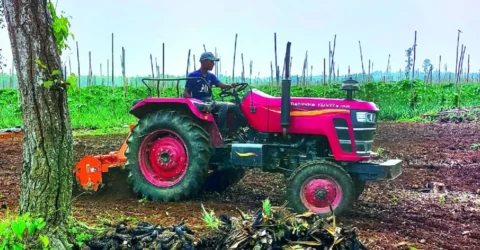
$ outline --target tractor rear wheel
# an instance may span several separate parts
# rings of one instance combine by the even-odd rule
[[[202,187],[207,177],[210,154],[210,143],[208,133],[189,115],[170,110],[161,110],[144,116],[132,131],[127,141],[128,148],[125,154],[127,158],[126,167],[129,171],[129,181],[136,192],[151,200],[176,201],[188,198],[197,193]]]
[[[300,166],[289,178],[289,185],[287,188],[287,197],[290,207],[298,213],[309,211],[319,215],[322,217],[327,217],[332,215],[329,204],[331,204],[334,215],[339,215],[346,211],[354,203],[356,193],[354,183],[348,173],[340,166],[332,162],[326,161],[313,161]]]

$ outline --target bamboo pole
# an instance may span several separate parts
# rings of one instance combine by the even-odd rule
[[[270,64],[271,68],[271,73],[270,86],[272,85],[274,81],[273,80],[273,64],[271,60]]]
[[[278,67],[277,54],[277,42],[276,31],[274,34],[274,42],[275,58],[275,69],[279,68]],[[276,72],[277,70],[276,75],[277,87],[279,84],[279,73],[277,69]]]
[[[329,83],[331,83],[332,66],[331,64],[332,60],[331,61],[332,56],[331,43],[329,40]]]
[[[252,83],[252,78],[253,64],[253,60],[250,60],[250,73],[249,71],[250,75],[249,73],[250,77],[250,86]]]
[[[81,91],[81,82],[80,67],[80,63],[79,50],[78,41],[76,42],[77,54],[77,61],[78,77],[78,83],[77,83],[79,91]]]
[[[153,65],[153,58],[151,53],[150,56],[151,70],[152,78],[155,78],[154,70]]]
[[[215,67],[215,75],[218,76],[218,67]],[[218,58],[217,49],[217,47],[215,47],[215,57]]]
[[[457,84],[459,83],[457,81],[458,77],[457,79],[458,69],[458,53],[459,45],[460,33],[464,33],[459,29],[458,28],[457,43],[456,59],[455,72],[455,77],[456,81],[455,84],[455,88],[457,88]]]
[[[470,54],[468,54],[467,70],[466,82],[468,83],[469,82],[470,68]]]
[[[191,49],[189,49],[188,52],[187,61],[186,76],[187,77],[188,77],[190,69],[190,59]]]
[[[91,51],[89,51],[89,69],[87,81],[87,87],[91,86],[92,76],[91,58]]]
[[[417,43],[416,45],[417,35],[417,31],[415,30],[414,44],[413,47],[413,65],[412,69],[413,67],[412,76],[412,86],[413,88],[413,83],[415,71],[416,54],[416,49]]]
[[[104,80],[103,76],[102,63],[100,63],[100,71],[101,81],[101,85],[104,86]]]
[[[112,81],[112,94],[114,94],[114,86],[115,88],[114,75],[115,75],[114,72],[114,33],[112,33],[111,35],[112,41],[111,39],[112,43],[112,48],[111,46],[112,52],[112,59],[111,57],[112,65],[112,75],[111,73]]]
[[[241,53],[242,68],[241,79],[242,77],[242,82],[245,82],[244,71],[244,62],[243,53]]]
[[[326,90],[326,58],[324,58],[323,63],[323,82],[324,96],[325,98]]]
[[[236,80],[234,80],[235,78],[235,64],[236,52],[237,42],[238,34],[236,34],[235,37],[234,51],[233,60],[232,77],[232,82]]]
[[[334,41],[332,53],[331,60],[332,60],[331,65],[331,69],[334,75],[334,79],[335,77],[335,62],[334,58],[336,46],[336,33],[334,36]],[[338,74],[337,75],[338,77]]]
[[[121,59],[122,71],[123,80],[124,92],[124,96],[126,97],[128,90],[126,75],[126,69],[125,60],[126,54],[125,49],[126,48],[122,47],[122,55]]]
[[[360,56],[361,58],[362,71],[363,75],[362,77],[362,81],[364,81],[365,76],[365,72],[363,60],[363,56],[362,51],[361,42],[359,41]]]
[[[441,81],[441,54],[439,57],[439,61],[438,76],[438,83],[442,82]]]

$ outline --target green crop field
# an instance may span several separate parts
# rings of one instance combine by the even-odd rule
[[[415,80],[412,92],[411,83],[407,80],[394,83],[374,82],[360,84],[361,90],[355,93],[355,98],[375,102],[379,107],[381,111],[379,119],[385,121],[394,121],[404,120],[416,121],[422,114],[435,112],[443,109],[480,105],[480,83],[460,83],[457,92],[453,83],[424,83],[419,80]],[[148,97],[147,87],[141,86],[129,86],[125,97],[124,92],[124,87],[116,86],[112,95],[112,86],[95,86],[81,88],[81,93],[80,91],[69,92],[69,106],[73,129],[104,129],[121,128],[136,122],[136,118],[128,113],[134,100]],[[16,89],[0,89],[0,128],[11,127],[22,124],[20,107]],[[292,96],[340,98],[345,97],[345,92],[339,89],[341,84],[336,82],[336,84],[300,86],[292,86]],[[279,96],[281,91],[278,87],[267,84],[253,86],[273,96]],[[162,97],[174,97],[176,93],[176,87],[167,87],[162,90]],[[214,92],[218,95],[218,89]]]

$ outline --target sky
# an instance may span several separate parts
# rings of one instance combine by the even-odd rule
[[[115,36],[114,52],[115,66],[115,75],[121,75],[120,57],[123,46],[126,51],[126,76],[151,75],[150,54],[157,58],[161,69],[162,43],[165,43],[165,74],[182,75],[186,73],[188,50],[195,54],[197,63],[204,44],[209,52],[217,49],[222,61],[222,73],[232,75],[235,37],[238,33],[235,76],[239,76],[242,70],[241,52],[244,56],[246,76],[249,76],[249,62],[253,59],[253,76],[270,77],[270,62],[275,63],[274,44],[274,33],[277,33],[277,56],[281,71],[287,42],[291,42],[291,54],[293,58],[292,75],[302,74],[303,63],[307,50],[309,67],[313,64],[313,75],[322,74],[324,57],[326,59],[328,72],[328,47],[336,35],[335,63],[341,74],[346,74],[349,65],[352,73],[361,72],[359,41],[361,41],[365,70],[368,71],[368,59],[373,62],[373,70],[386,70],[389,53],[392,71],[405,70],[405,50],[413,45],[415,30],[417,34],[416,68],[421,68],[424,59],[430,59],[437,71],[440,54],[442,58],[442,72],[446,63],[449,71],[454,72],[458,29],[462,30],[459,43],[467,45],[464,68],[470,53],[471,73],[480,71],[480,16],[478,12],[480,5],[479,0],[360,0],[339,0],[331,1],[309,0],[288,1],[282,0],[253,0],[231,1],[211,0],[206,2],[186,0],[181,1],[145,0],[57,0],[57,10],[71,17],[72,30],[79,45],[82,76],[88,72],[88,52],[92,52],[92,69],[94,74],[100,74],[100,62],[105,76],[107,60],[111,60],[111,35]],[[0,32],[0,47],[10,69],[12,58],[8,32],[3,28]],[[63,53],[62,60],[67,61],[70,56],[73,71],[77,73],[76,43],[70,39],[71,50]]]

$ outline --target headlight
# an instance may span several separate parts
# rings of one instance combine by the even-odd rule
[[[359,122],[370,123],[374,123],[375,121],[375,113],[365,112],[358,112],[356,113],[357,121]]]

